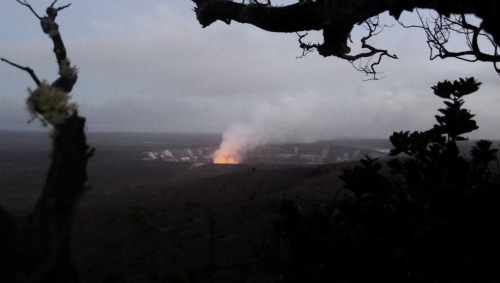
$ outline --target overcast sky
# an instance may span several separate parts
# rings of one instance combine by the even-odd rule
[[[80,114],[86,117],[88,131],[197,132],[221,133],[237,124],[263,126],[278,139],[310,140],[345,137],[368,137],[387,138],[393,131],[429,129],[435,123],[434,116],[443,105],[430,88],[440,80],[474,76],[483,83],[479,92],[467,98],[465,106],[474,112],[480,128],[472,138],[500,139],[500,78],[489,63],[467,63],[452,59],[429,61],[429,53],[423,32],[415,29],[404,29],[396,25],[371,42],[398,55],[399,60],[385,59],[379,68],[385,78],[377,81],[363,81],[366,77],[345,61],[312,53],[301,59],[295,59],[301,54],[296,34],[270,33],[249,25],[216,23],[203,29],[196,20],[192,1],[150,0],[73,1],[70,7],[60,12],[57,20],[71,62],[79,68],[79,77],[71,98],[79,105]],[[42,32],[38,21],[28,9],[13,0],[0,0],[0,56],[34,69],[39,78],[54,81],[57,77],[57,69],[50,39]],[[2,63],[0,67],[0,129],[41,130],[40,122],[27,123],[29,115],[25,108],[28,87],[35,88],[34,83],[27,73]],[[53,0],[31,0],[32,7],[41,15]],[[309,41],[322,41],[320,34],[310,34]],[[66,5],[69,1],[61,0],[56,5]],[[359,35],[365,30],[358,28],[354,35]],[[410,19],[406,13],[402,19]],[[383,20],[392,20],[384,15]]]

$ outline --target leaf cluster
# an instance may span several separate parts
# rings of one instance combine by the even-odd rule
[[[434,94],[444,99],[458,99],[464,96],[472,93],[478,90],[481,83],[476,81],[473,77],[464,79],[460,78],[459,80],[452,83],[450,81],[446,80],[442,82],[438,82],[436,86],[430,87],[434,90]]]

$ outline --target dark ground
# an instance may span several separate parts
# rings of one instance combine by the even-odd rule
[[[275,248],[272,220],[278,217],[276,207],[282,199],[296,199],[306,207],[315,203],[324,203],[334,197],[343,184],[337,177],[341,173],[340,165],[294,166],[262,165],[215,165],[211,164],[194,167],[187,163],[173,163],[161,161],[139,161],[136,152],[107,150],[96,154],[89,163],[89,190],[82,200],[74,225],[73,249],[74,261],[80,272],[82,282],[272,282],[279,276],[278,262],[265,261],[273,256],[268,248]],[[39,195],[49,163],[47,151],[34,150],[21,153],[0,151],[0,204],[9,210],[24,216],[32,207]]]
[[[302,165],[213,165],[194,166],[190,163],[167,162],[159,160],[143,161],[145,150],[160,150],[165,148],[164,142],[167,137],[169,146],[181,148],[195,146],[216,146],[219,141],[217,136],[161,135],[146,138],[152,143],[142,143],[145,135],[137,135],[128,140],[129,134],[117,135],[90,136],[90,144],[98,144],[96,155],[90,160],[88,168],[88,192],[84,195],[77,213],[73,230],[73,257],[83,282],[279,282],[279,257],[283,247],[276,244],[273,222],[278,216],[276,209],[282,199],[295,199],[305,208],[330,202],[342,187],[343,183],[338,179],[342,167],[350,164]],[[45,134],[8,133],[0,135],[0,205],[21,216],[29,213],[41,192],[49,162],[50,141]],[[372,146],[375,141],[362,141]],[[349,145],[359,141],[344,141]]]

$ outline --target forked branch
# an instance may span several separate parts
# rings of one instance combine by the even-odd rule
[[[455,58],[463,61],[472,62],[480,61],[493,63],[495,71],[500,75],[500,62],[499,47],[490,35],[484,32],[481,24],[476,26],[470,22],[464,14],[448,16],[440,15],[430,15],[427,19],[417,10],[417,14],[422,25],[405,25],[400,22],[401,25],[406,28],[418,28],[425,31],[427,38],[427,44],[430,50],[430,60],[450,58]],[[451,50],[454,46],[449,45],[450,39],[454,36],[462,36],[466,46],[461,50]],[[487,54],[484,50],[486,44],[492,52]]]
[[[367,51],[352,55],[349,54],[351,50],[347,45],[342,46],[342,51],[334,55],[349,62],[359,71],[371,76],[373,80],[380,79],[376,75],[380,73],[374,68],[381,63],[383,57],[386,56],[393,59],[398,59],[397,55],[391,54],[386,50],[377,48],[368,43],[368,40],[382,32],[388,26],[386,25],[380,24],[379,17],[377,16],[364,21],[363,25],[367,31],[367,35],[360,39],[362,49]],[[307,43],[302,40],[307,36],[307,33],[301,34],[297,33],[300,48],[303,50],[302,55],[297,58],[301,58],[309,53],[319,49],[320,50],[325,48],[324,44],[313,44],[309,42]],[[354,65],[356,61],[358,61],[358,66]],[[349,36],[350,43],[352,41]],[[368,59],[363,62],[366,57]]]
[[[26,0],[15,0],[22,5],[23,5],[29,8],[34,15],[39,19],[41,20],[43,18],[39,16],[34,10],[29,3],[28,4]]]
[[[403,11],[412,11],[417,8],[436,10],[438,14],[448,16],[455,14],[461,15],[472,13],[483,20],[478,32],[472,29],[468,32],[471,37],[468,41],[470,46],[474,46],[474,33],[479,37],[483,37],[492,43],[500,44],[500,5],[492,5],[491,1],[462,0],[458,3],[454,0],[413,0],[409,1],[379,0],[299,0],[292,4],[281,6],[271,5],[270,1],[264,0],[192,0],[197,5],[194,9],[197,18],[202,27],[206,27],[219,20],[229,24],[233,21],[249,24],[270,32],[291,33],[298,33],[300,46],[303,52],[301,57],[314,50],[324,57],[334,56],[351,62],[361,60],[357,69],[371,75],[377,74],[376,68],[385,56],[396,60],[397,56],[383,49],[377,48],[367,43],[367,39],[377,34],[378,27],[372,19],[382,13],[387,12],[397,20]],[[355,55],[349,55],[348,42],[352,28],[360,23],[368,24],[368,35],[362,45],[368,51]],[[306,42],[305,35],[309,31],[323,31],[323,43],[315,43]],[[498,73],[497,50],[490,54],[476,52],[479,60],[494,62],[495,69]],[[458,21],[468,29],[468,22]],[[448,57],[455,57],[461,54],[453,54],[448,52]],[[485,55],[491,55],[496,59],[492,60]],[[362,63],[361,59],[367,58],[368,62]]]

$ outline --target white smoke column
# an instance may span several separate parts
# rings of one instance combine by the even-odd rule
[[[312,118],[315,111],[315,100],[311,93],[306,94],[288,95],[283,97],[274,103],[263,102],[255,106],[250,112],[246,123],[240,123],[231,125],[223,134],[223,140],[218,150],[214,153],[213,157],[214,163],[231,163],[233,164],[242,163],[246,154],[257,146],[272,142],[280,142],[303,141],[308,139],[304,135],[304,129],[309,129],[314,128],[312,124]]]

